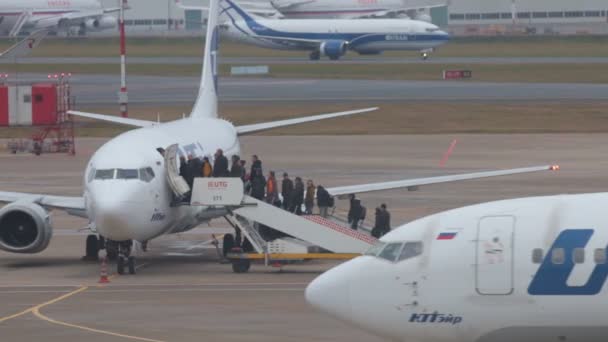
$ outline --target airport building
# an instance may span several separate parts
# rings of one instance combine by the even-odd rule
[[[433,22],[443,27],[447,26],[452,33],[458,35],[486,35],[514,33],[529,34],[608,34],[608,0],[484,0],[445,0],[449,5],[445,8],[436,8],[430,11]],[[127,30],[131,34],[148,35],[166,35],[201,34],[205,15],[197,10],[182,10],[175,5],[175,0],[127,0],[131,8],[126,15]],[[207,0],[181,0],[186,5],[207,5]],[[106,7],[116,7],[118,0],[101,0]],[[264,4],[267,0],[254,0]]]

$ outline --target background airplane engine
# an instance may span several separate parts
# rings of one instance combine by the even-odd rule
[[[333,40],[329,41],[326,41],[320,44],[320,50],[321,54],[328,57],[332,60],[337,60],[346,53],[347,49],[347,42],[339,40]]]
[[[47,248],[52,237],[52,228],[49,215],[47,211],[38,205],[30,202],[16,202],[6,206],[0,210],[0,249],[10,252],[17,253],[29,253],[27,254],[39,253]]]
[[[103,16],[103,17],[95,19],[89,19],[85,21],[84,26],[85,26],[87,30],[102,30],[109,29],[113,28],[117,26],[117,20],[115,17],[109,16]]]

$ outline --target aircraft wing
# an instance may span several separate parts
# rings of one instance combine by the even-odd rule
[[[7,59],[20,58],[26,56],[41,43],[44,38],[49,34],[48,30],[40,30],[31,34],[31,35],[14,45],[4,52],[0,54],[0,58],[9,58]]]
[[[396,9],[380,10],[376,12],[366,13],[362,15],[355,16],[351,17],[354,19],[359,18],[379,18],[394,17],[398,15],[405,14],[411,16],[412,14],[422,10],[427,10],[433,8],[443,7],[447,4],[436,4],[434,5],[417,6],[398,8]]]
[[[49,209],[58,209],[63,210],[72,215],[86,218],[86,209],[83,197],[72,197],[37,194],[10,192],[4,192],[0,191],[0,203],[10,203],[20,201],[35,203]]]
[[[554,171],[560,168],[556,165],[545,165],[540,166],[521,168],[493,171],[489,171],[461,174],[433,177],[413,179],[387,182],[329,188],[325,189],[332,195],[342,199],[347,195],[395,189],[408,188],[416,189],[418,186],[476,179],[493,177],[545,171]]]
[[[369,108],[331,113],[311,116],[277,121],[271,122],[240,126],[236,128],[239,135],[249,134],[281,127],[290,126],[305,123],[352,115],[361,114],[376,111],[378,107]]]
[[[88,118],[103,121],[119,124],[130,126],[139,127],[145,127],[152,126],[157,124],[157,122],[136,119],[126,118],[108,115],[99,114],[93,113],[89,113],[77,111],[68,111],[68,114],[80,117]]]
[[[250,2],[238,1],[240,5],[250,6],[250,8],[247,8],[247,12],[258,15],[267,16],[273,16],[278,14],[278,11],[276,10],[265,8],[260,8],[260,6],[264,4],[256,2]],[[189,10],[208,11],[210,7],[206,6],[201,6],[183,5],[180,0],[174,0],[177,7],[183,10]]]

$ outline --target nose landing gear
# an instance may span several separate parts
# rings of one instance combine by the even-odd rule
[[[134,275],[136,272],[136,266],[135,257],[131,256],[133,244],[133,240],[123,241],[118,243],[117,271],[117,273],[121,275],[125,274],[125,268],[129,268],[128,269],[129,274]]]

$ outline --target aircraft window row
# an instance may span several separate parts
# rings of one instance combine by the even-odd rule
[[[565,263],[567,257],[566,252],[564,248],[554,248],[551,253],[550,258],[552,264],[561,265]],[[604,264],[608,263],[608,249],[604,248],[594,249],[594,262],[597,264]],[[575,248],[573,251],[571,256],[569,256],[574,264],[581,264],[585,263],[586,257],[586,253],[584,248]],[[539,264],[543,263],[544,257],[544,252],[542,248],[532,250],[532,263]]]
[[[150,182],[154,179],[155,175],[154,170],[150,167],[145,168],[137,169],[100,169],[95,171],[94,179],[99,180],[109,180],[113,179],[130,180],[138,179],[146,182]]]
[[[540,18],[538,19],[547,18],[569,18],[590,17],[595,18],[600,17],[604,17],[608,15],[608,11],[602,10],[590,10],[588,11],[546,11],[524,12],[517,12],[516,17],[520,19]],[[449,19],[454,21],[463,20],[487,20],[508,19],[512,19],[513,14],[509,12],[503,12],[501,13],[493,12],[487,13],[454,13],[450,14]]]
[[[387,243],[379,242],[366,251],[365,255],[375,256],[392,262],[397,262],[417,257],[423,253],[423,242],[403,242]]]

